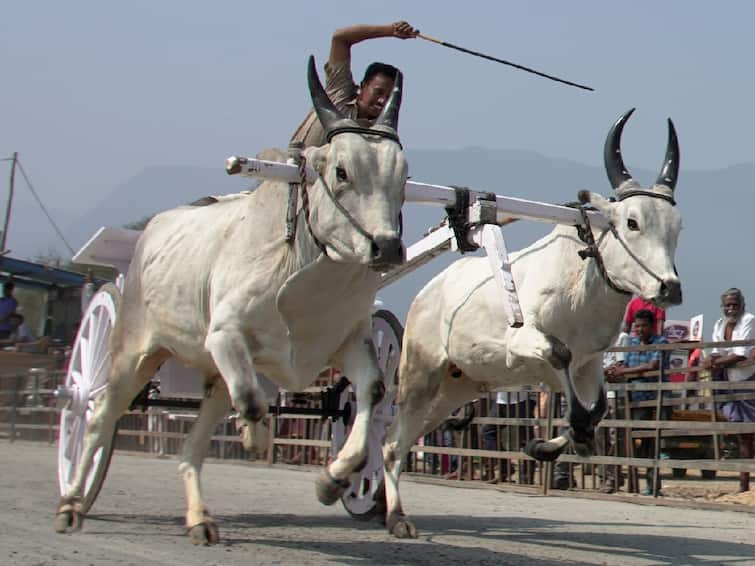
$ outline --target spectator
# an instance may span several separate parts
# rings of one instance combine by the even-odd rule
[[[25,322],[24,316],[17,312],[16,313],[12,313],[10,317],[13,328],[9,338],[16,344],[23,343],[32,342],[36,339],[31,330]]]
[[[724,316],[717,321],[713,328],[712,341],[755,340],[755,316],[745,310],[745,298],[738,288],[730,288],[721,295],[721,305]],[[718,374],[716,377],[733,382],[755,381],[755,374],[752,367],[735,367],[738,363],[752,357],[753,346],[737,346],[739,347],[715,348],[705,359],[702,367]],[[728,401],[722,405],[723,414],[730,422],[755,422],[755,399],[748,399]],[[738,435],[739,458],[753,458],[753,433]],[[740,492],[749,491],[749,472],[741,472],[740,477]]]
[[[624,327],[623,331],[629,334],[637,334],[632,330],[632,325],[635,319],[637,312],[641,310],[647,310],[654,314],[655,321],[654,334],[659,335],[663,335],[663,330],[666,318],[665,310],[648,301],[638,296],[631,300],[627,306],[624,319]]]
[[[13,294],[15,286],[12,281],[6,281],[3,286],[3,295],[0,299],[0,340],[4,340],[9,338],[12,331],[13,327],[10,317],[16,310],[18,306],[18,303]]]
[[[527,434],[527,427],[523,425],[515,426],[484,424],[481,429],[483,449],[494,451],[502,450],[509,451],[521,451],[526,444]],[[528,394],[513,392],[509,393],[498,391],[494,400],[490,400],[489,416],[499,418],[533,418],[535,400],[530,399]],[[489,483],[497,483],[501,481],[508,481],[512,468],[507,460],[498,459],[492,477],[487,479]],[[525,473],[526,462],[520,460],[519,464],[520,470],[519,478],[520,483],[531,483],[531,473]]]
[[[657,382],[657,377],[630,377],[634,374],[642,372],[658,370],[662,359],[666,368],[666,357],[659,350],[627,351],[624,361],[606,369],[605,373],[608,381],[613,383],[622,382]],[[629,346],[635,346],[667,343],[666,338],[653,332],[657,326],[654,314],[651,310],[641,309],[635,313],[634,324],[635,336],[630,337]],[[636,454],[640,457],[647,458],[653,458],[655,453],[655,443],[653,438],[641,438]],[[636,420],[651,420],[654,415],[654,408],[642,406],[631,408],[631,419]],[[656,399],[656,391],[630,391],[629,398],[632,403]],[[653,495],[652,485],[653,468],[647,467],[646,472],[647,487],[642,491],[642,495]],[[659,474],[656,474],[655,484],[660,495],[661,483]],[[666,418],[669,407],[662,407],[660,418]]]

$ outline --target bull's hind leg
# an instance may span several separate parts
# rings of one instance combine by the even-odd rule
[[[105,442],[113,437],[118,419],[124,414],[132,401],[154,374],[159,366],[170,355],[163,351],[139,356],[122,352],[113,356],[110,376],[108,386],[102,396],[96,403],[94,413],[89,422],[82,452],[69,492],[61,498],[54,521],[55,530],[61,533],[80,529],[83,522],[83,515],[81,511],[81,498],[87,478],[93,462],[94,454]]]
[[[207,545],[219,542],[219,533],[215,522],[205,506],[201,495],[200,474],[203,461],[209,448],[213,430],[220,419],[230,411],[231,403],[225,383],[218,376],[208,390],[202,402],[197,420],[185,441],[178,472],[183,476],[187,501],[186,527],[192,543]]]
[[[351,430],[344,445],[333,462],[325,469],[316,482],[316,493],[320,502],[326,505],[331,505],[338,501],[348,487],[351,474],[365,464],[368,456],[368,433],[375,407],[384,397],[385,389],[382,373],[379,367],[373,343],[366,323],[341,353],[339,366],[354,386],[356,395],[357,411]]]
[[[438,428],[454,410],[476,398],[480,391],[479,384],[471,381],[465,376],[450,378],[446,371],[439,389],[429,389],[426,382],[412,381],[408,387],[402,388],[402,396],[397,417],[389,428],[383,447],[385,467],[386,525],[389,532],[398,538],[417,538],[417,531],[415,525],[403,511],[399,491],[399,480],[402,468],[410,449],[420,437]],[[431,375],[427,381],[434,381]]]

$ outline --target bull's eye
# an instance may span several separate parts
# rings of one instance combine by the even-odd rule
[[[344,182],[348,180],[348,177],[345,169],[341,167],[336,167],[336,176],[338,181],[340,182]]]
[[[636,220],[631,218],[630,217],[627,221],[627,228],[631,231],[639,231],[639,226]]]

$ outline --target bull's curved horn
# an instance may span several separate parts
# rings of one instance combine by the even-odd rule
[[[399,113],[402,99],[403,83],[403,74],[398,69],[396,75],[394,82],[394,86],[390,97],[384,106],[374,125],[381,125],[389,127],[398,132],[398,125]]]
[[[310,54],[308,65],[308,84],[310,93],[315,111],[325,131],[329,131],[336,122],[346,118],[335,106],[330,99],[320,81],[316,68],[314,56]]]
[[[609,130],[604,147],[604,163],[607,175],[614,191],[623,183],[632,179],[623,162],[620,146],[621,137],[624,125],[636,108],[632,108],[620,117]]]
[[[668,137],[666,153],[661,171],[656,181],[656,185],[665,185],[673,192],[678,178],[679,162],[680,155],[678,141],[675,129],[672,121],[669,117],[668,122]]]

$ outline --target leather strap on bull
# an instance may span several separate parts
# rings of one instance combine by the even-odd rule
[[[403,147],[398,136],[395,132],[381,129],[355,126],[342,126],[331,129],[327,133],[327,142],[330,143],[333,137],[342,133],[354,133],[369,136],[376,136],[392,140],[396,142],[403,150]]]
[[[626,295],[631,295],[632,293],[617,286],[610,278],[605,267],[599,248],[606,235],[610,232],[631,258],[648,274],[662,284],[663,280],[655,273],[634,253],[620,236],[613,222],[608,222],[607,226],[601,234],[597,242],[595,241],[590,224],[589,216],[585,207],[579,205],[575,207],[581,212],[582,224],[575,227],[580,240],[587,244],[586,248],[578,251],[578,254],[583,260],[589,257],[594,258],[600,274],[606,283],[610,288],[618,293]],[[658,198],[666,198],[662,196]]]
[[[608,230],[604,230],[600,237],[598,242],[595,241],[586,207],[579,206],[575,207],[579,210],[582,220],[582,224],[576,226],[577,234],[581,241],[587,244],[587,248],[577,251],[582,261],[589,257],[595,258],[596,265],[602,278],[610,288],[618,293],[626,295],[631,295],[632,293],[619,287],[612,281],[607,272],[599,249],[599,246]],[[613,234],[618,237],[612,224],[609,222]]]
[[[306,164],[302,155],[303,143],[298,141],[293,141],[289,143],[288,154],[289,162],[299,167],[299,177],[300,181],[297,183],[289,183],[288,197],[288,201],[286,213],[286,223],[285,240],[288,244],[292,244],[296,237],[298,194],[299,186],[306,183]]]

